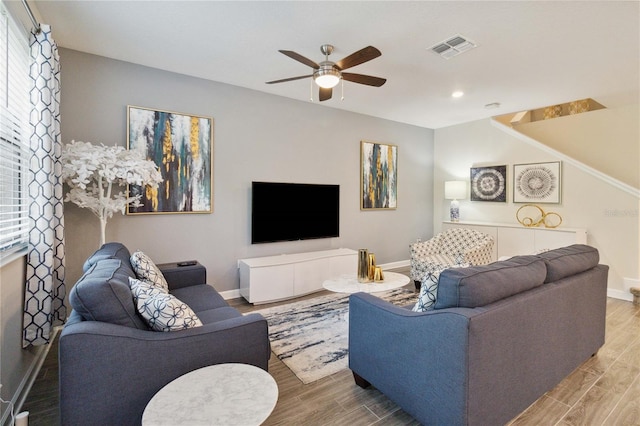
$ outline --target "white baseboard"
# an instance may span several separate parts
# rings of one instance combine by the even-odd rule
[[[620,290],[612,289],[607,289],[607,296],[613,298],[632,302],[633,300],[633,296],[631,293]]]
[[[20,413],[30,391],[51,348],[51,344],[47,344],[36,347],[36,353],[23,378],[10,400],[14,408],[14,415]],[[0,425],[11,424],[10,411],[8,408],[0,419]],[[52,329],[51,336],[51,341],[53,341],[58,333],[62,330],[62,326],[57,326]]]
[[[376,266],[380,266],[383,270],[387,270],[400,268],[409,267],[410,265],[410,260],[405,260],[401,261],[394,262],[378,265]]]
[[[238,298],[242,297],[241,296],[239,288],[234,290],[232,290],[220,292],[220,295],[226,300]]]
[[[640,287],[640,279],[630,278],[626,277],[624,278],[623,279],[623,286],[626,291],[631,291],[629,290],[633,287]]]

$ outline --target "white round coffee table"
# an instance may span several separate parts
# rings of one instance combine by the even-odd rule
[[[410,278],[400,273],[388,272],[384,272],[384,280],[381,282],[359,283],[355,275],[345,275],[332,279],[324,281],[322,286],[327,290],[342,293],[349,293],[364,292],[371,293],[385,291],[405,286],[410,282]]]
[[[251,365],[230,363],[210,366],[198,369],[179,377],[168,384],[155,394],[144,410],[142,421],[142,426],[180,425],[209,425],[240,426],[259,425],[266,420],[274,408],[278,398],[278,387],[273,377],[263,370]]]

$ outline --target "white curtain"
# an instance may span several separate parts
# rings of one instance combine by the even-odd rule
[[[23,326],[23,347],[40,345],[48,343],[52,336],[53,327],[63,324],[66,318],[65,291],[63,192],[61,177],[62,168],[60,158],[62,149],[60,130],[60,68],[58,51],[48,25],[41,25],[39,32],[33,31],[30,38],[31,65],[30,70],[31,88],[30,93],[31,109],[30,120],[33,130],[30,140],[30,172],[28,184],[30,226],[29,247],[27,262]]]

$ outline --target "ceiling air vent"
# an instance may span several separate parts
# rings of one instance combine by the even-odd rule
[[[458,34],[454,36],[431,47],[430,50],[446,59],[450,58],[478,46],[475,43],[469,40],[465,37]]]

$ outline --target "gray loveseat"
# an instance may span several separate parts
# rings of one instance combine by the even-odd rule
[[[104,245],[85,262],[83,275],[70,292],[69,299],[73,309],[61,334],[59,343],[60,411],[62,425],[139,425],[146,405],[156,392],[172,380],[197,368],[220,363],[246,363],[267,370],[270,351],[267,321],[259,314],[244,315],[229,306],[214,288],[206,284],[206,269],[200,265],[179,267],[175,264],[158,265],[169,285],[169,292],[191,307],[204,325],[199,327],[169,332],[151,331],[137,313],[127,279],[135,276],[130,264],[130,251],[121,243],[109,243]]]
[[[597,351],[604,343],[608,266],[600,264],[597,249],[584,245],[575,245],[532,256],[520,256],[487,265],[444,270],[440,275],[435,310],[416,312],[390,304],[369,294],[359,293],[350,296],[349,313],[349,366],[358,385],[365,387],[373,385],[424,425],[500,425],[508,422],[558,383]]]

